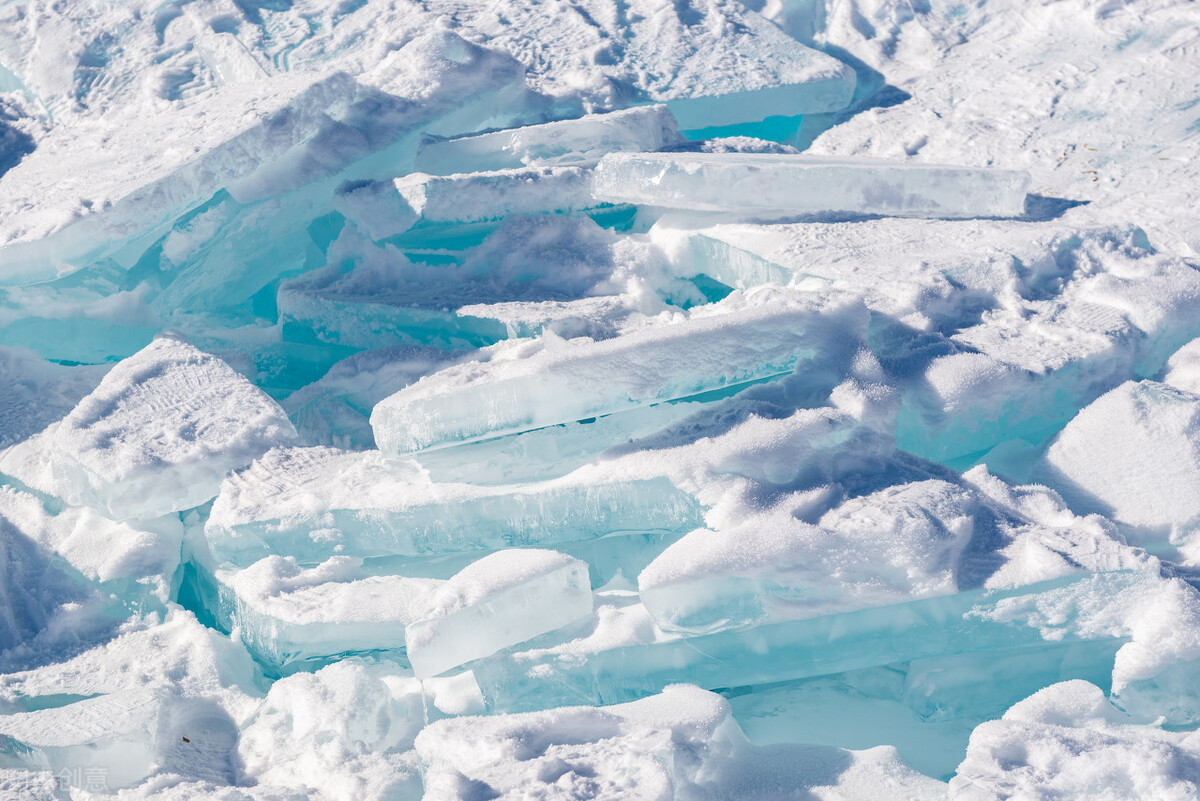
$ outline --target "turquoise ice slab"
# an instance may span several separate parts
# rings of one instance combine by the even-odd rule
[[[499,711],[539,709],[557,705],[618,703],[652,694],[672,683],[689,682],[708,688],[751,686],[803,679],[896,663],[961,654],[982,654],[1044,644],[1040,631],[1029,626],[986,619],[982,614],[1000,599],[1036,594],[1084,580],[1076,577],[1008,590],[976,591],[822,617],[766,625],[751,629],[619,647],[588,654],[517,653],[476,665],[475,674],[489,707]],[[1097,639],[1113,643],[1114,638],[1065,632],[1061,643]]]
[[[552,547],[559,543],[583,541],[620,533],[686,532],[702,524],[702,508],[693,496],[663,478],[621,478],[589,473],[548,482],[491,487],[462,484],[435,484],[422,479],[417,466],[371,452],[361,454],[324,448],[278,449],[226,480],[204,530],[215,563],[245,567],[271,553],[292,556],[302,565],[318,564],[333,556],[384,557],[492,550],[511,547]]]

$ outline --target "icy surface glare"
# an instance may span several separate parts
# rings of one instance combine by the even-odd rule
[[[1005,801],[1180,800],[1200,797],[1200,255],[1200,13],[1188,0],[489,0],[87,0],[0,0],[0,800],[302,801]]]

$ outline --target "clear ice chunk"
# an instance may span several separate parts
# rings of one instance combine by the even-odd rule
[[[227,471],[247,464],[273,446],[297,441],[296,431],[279,405],[222,361],[179,340],[162,337],[111,370],[97,388],[57,425],[46,444],[57,489],[69,503],[92,506],[116,519],[151,518],[199,505],[214,497]]]
[[[218,599],[216,614],[221,623],[230,629],[236,628],[243,643],[263,662],[282,672],[294,664],[358,652],[397,650],[405,646],[404,627],[418,619],[442,582],[432,579],[388,575],[368,576],[362,569],[362,559],[338,555],[309,570],[298,567],[295,558],[272,555],[244,569],[218,568],[214,574]]]
[[[788,154],[704,153],[616,153],[605,156],[594,169],[593,190],[598,201],[753,216],[792,216],[830,212],[949,218],[1022,215],[1029,178],[1026,172],[908,163],[842,159]]]
[[[1157,686],[1186,687],[1195,652],[1192,630],[1195,604],[1179,580],[1165,581],[1153,573],[1140,571],[1081,577],[1077,574],[1015,589],[972,590],[885,606],[685,637],[647,625],[611,624],[568,644],[494,656],[474,666],[474,675],[490,709],[510,711],[544,708],[545,704],[615,703],[657,692],[673,682],[686,681],[709,687],[753,687],[966,652],[980,655],[1061,644],[1096,643],[1102,652],[1139,635],[1129,627],[1141,610],[1156,604],[1188,622],[1184,639],[1175,650],[1155,649],[1155,631],[1144,628],[1146,646],[1134,648],[1125,658],[1129,668],[1113,671],[1113,686],[1124,692]],[[1185,695],[1186,702],[1172,706],[1160,702],[1181,696],[1168,692],[1138,696],[1146,714],[1170,713],[1179,721],[1187,720],[1196,694]]]
[[[665,105],[652,105],[559,121],[449,139],[429,139],[422,143],[414,164],[416,171],[437,175],[545,166],[592,166],[605,154],[616,151],[651,152],[682,144],[685,140],[679,132],[674,118]]]
[[[405,232],[418,223],[463,224],[497,220],[511,215],[582,211],[602,205],[592,197],[589,170],[570,166],[524,168],[439,176],[414,173],[389,181],[350,186],[343,192],[338,207],[348,218],[374,239],[389,238]]]
[[[850,501],[825,514],[816,526],[797,520],[787,508],[767,519],[759,518],[721,532],[698,529],[670,546],[637,577],[641,599],[663,629],[703,632],[791,618],[812,617],[957,592],[955,567],[974,530],[975,499],[970,491],[938,479],[890,488]]]
[[[418,678],[427,678],[591,616],[593,603],[587,563],[558,552],[538,549],[500,550],[464,568],[437,589],[421,619],[408,624],[405,635],[408,658]]]
[[[324,448],[275,449],[225,481],[204,530],[217,566],[227,562],[245,567],[272,553],[288,553],[304,565],[315,565],[335,555],[367,557],[489,550],[519,546],[545,546],[601,537],[618,532],[686,531],[697,526],[703,509],[691,495],[675,488],[667,478],[639,478],[607,473],[600,467],[583,469],[561,479],[541,483],[491,487],[432,483],[415,463],[374,452],[353,453]]]
[[[821,296],[798,294],[786,296],[786,301],[742,308],[738,314],[721,314],[729,308],[718,305],[681,322],[647,328],[600,342],[556,340],[521,359],[515,347],[510,357],[452,367],[425,378],[377,404],[370,419],[378,447],[388,453],[408,453],[432,447],[522,432],[785,375],[806,366],[819,364],[848,340],[860,337],[866,322],[865,310],[857,299],[838,294]]]

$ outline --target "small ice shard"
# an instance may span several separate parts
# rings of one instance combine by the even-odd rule
[[[552,544],[599,538],[617,532],[687,531],[702,518],[700,504],[665,478],[631,478],[605,472],[602,468],[586,468],[563,478],[548,482],[495,487],[432,483],[416,463],[373,452],[355,453],[319,448],[275,449],[225,481],[204,530],[216,562],[246,566],[272,553],[286,553],[311,566],[338,554],[364,557],[429,554]]]
[[[590,171],[577,167],[535,167],[437,176],[414,173],[390,181],[350,186],[343,193],[338,205],[343,213],[373,239],[385,238],[401,234],[420,222],[443,224],[462,224],[498,220],[511,215],[582,211],[603,205],[593,199],[590,187]]]
[[[552,550],[501,550],[475,562],[456,574],[438,589],[421,619],[406,626],[407,655],[418,678],[427,678],[586,618],[594,610],[587,563]]]
[[[293,443],[298,436],[280,406],[222,361],[179,340],[162,337],[110,370],[98,387],[58,424],[48,443],[52,471],[59,492],[71,503],[92,506],[116,519],[150,518],[196,506],[214,497],[227,471],[247,464],[274,445]]]
[[[1079,509],[1104,513],[1126,527],[1128,535],[1146,541],[1165,541],[1171,530],[1194,526],[1200,517],[1200,396],[1154,381],[1129,382],[1118,386],[1086,407],[1058,434],[1035,472],[1037,479],[1056,489]]]
[[[950,782],[951,797],[957,801],[999,801],[1014,798],[1043,799],[1057,798],[1096,799],[1147,798],[1182,801],[1200,796],[1200,735],[1194,732],[1168,730],[1136,720],[1114,706],[1098,686],[1078,680],[1051,685],[1012,707],[1000,720],[984,722],[973,731],[965,758]]]
[[[658,151],[685,141],[678,130],[673,116],[665,105],[653,105],[565,120],[450,139],[425,140],[417,154],[414,166],[417,171],[438,175],[543,166],[591,166],[607,153],[618,151]]]
[[[865,312],[858,299],[838,294],[820,296],[797,293],[783,295],[783,301],[743,306],[737,314],[721,313],[738,307],[718,304],[681,322],[641,329],[619,337],[598,342],[558,340],[521,359],[516,347],[485,362],[451,367],[423,379],[377,404],[370,419],[378,448],[389,453],[405,453],[482,438],[507,435],[785,375],[803,365],[820,365],[865,330]]]
[[[918,774],[901,761],[893,748],[854,751],[820,746],[786,745],[752,746],[732,716],[728,700],[698,687],[676,684],[651,697],[603,708],[569,707],[519,714],[459,718],[434,722],[416,737],[416,751],[425,767],[426,797],[455,801],[483,798],[511,800],[534,797],[550,799],[593,798],[663,801],[674,799],[745,799],[752,801],[791,797],[857,800],[945,798],[945,784]]]
[[[699,529],[668,547],[637,579],[641,597],[662,628],[699,632],[843,612],[957,592],[955,566],[974,529],[975,500],[969,491],[939,479],[893,487],[847,502],[822,516],[817,526],[798,521],[786,507],[771,517],[753,518],[744,525],[718,532]]]
[[[237,749],[248,774],[262,786],[290,788],[308,795],[315,788],[323,788],[322,797],[369,801],[420,796],[420,781],[411,750],[413,740],[427,716],[420,685],[410,677],[406,679],[389,670],[387,663],[371,666],[348,660],[308,673],[289,676],[274,682],[265,700],[243,728]]]
[[[237,628],[241,641],[262,661],[283,671],[294,663],[351,653],[404,648],[404,626],[418,619],[441,583],[437,580],[388,575],[371,577],[362,570],[362,559],[338,555],[313,568],[301,569],[293,558],[272,555],[242,570],[218,568],[214,575],[219,601],[214,612],[225,626]]]
[[[1025,197],[1030,178],[1026,172],[910,163],[842,159],[788,154],[702,153],[616,153],[605,156],[594,169],[593,190],[598,201],[753,216],[791,216],[831,212],[859,214],[957,218],[985,216],[1017,216],[1023,214]]]

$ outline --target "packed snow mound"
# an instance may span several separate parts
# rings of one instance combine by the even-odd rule
[[[83,399],[57,426],[46,442],[57,490],[71,503],[93,506],[114,519],[149,518],[199,505],[214,497],[225,475],[232,469],[244,466],[273,446],[292,443],[298,436],[279,405],[222,361],[177,339],[161,338],[112,369],[94,391]]]
[[[966,757],[951,782],[951,798],[968,801],[1015,798],[1041,799],[1074,798],[1103,799],[1145,798],[1188,799],[1200,792],[1200,763],[1197,759],[1200,742],[1194,732],[1174,732],[1133,720],[1111,704],[1100,688],[1081,680],[1050,686],[1011,708],[1001,720],[984,723],[972,734]]]
[[[428,726],[417,738],[415,746],[425,768],[427,798],[448,799],[537,797],[555,799],[586,797],[608,799],[707,799],[726,798],[767,799],[801,790],[820,798],[863,799],[877,797],[933,798],[945,791],[941,784],[917,775],[884,749],[873,752],[850,752],[837,749],[778,747],[756,748],[748,743],[731,714],[727,700],[693,686],[675,685],[653,697],[631,703],[600,708],[577,707],[546,712],[441,721]]]
[[[1101,397],[1080,412],[1052,443],[1039,469],[1039,477],[1081,508],[1098,511],[1127,526],[1131,536],[1149,542],[1186,537],[1191,523],[1200,513],[1200,396],[1156,381],[1127,382]]]
[[[247,774],[263,785],[334,799],[383,799],[421,792],[416,760],[410,756],[412,741],[424,722],[424,698],[418,682],[381,668],[348,661],[326,667],[315,673],[290,676],[275,683],[242,732],[237,748]]]

